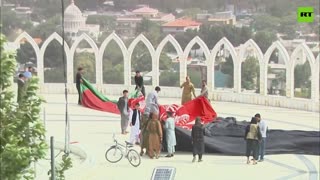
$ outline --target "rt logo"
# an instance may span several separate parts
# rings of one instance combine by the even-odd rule
[[[300,22],[305,22],[310,23],[314,21],[314,14],[313,7],[298,7],[297,12],[297,21]]]

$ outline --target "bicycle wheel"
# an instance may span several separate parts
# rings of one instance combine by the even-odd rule
[[[140,165],[141,161],[140,155],[139,154],[136,150],[130,149],[128,152],[127,157],[129,162],[132,166],[137,167]]]
[[[120,148],[118,147],[112,147],[110,148],[106,151],[105,156],[106,160],[112,163],[116,163],[120,161],[123,157],[123,154]]]

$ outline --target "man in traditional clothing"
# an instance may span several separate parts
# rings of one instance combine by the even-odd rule
[[[134,144],[135,142],[138,145],[140,142],[139,136],[140,132],[140,126],[141,114],[139,110],[140,104],[138,103],[136,103],[134,108],[131,112],[130,110],[129,123],[131,128],[130,137],[130,143]]]
[[[173,157],[174,155],[176,143],[175,128],[175,122],[173,116],[173,112],[171,111],[167,111],[167,115],[168,117],[165,123],[165,129],[166,139],[167,145],[168,155],[165,156],[167,157]]]
[[[117,101],[117,106],[121,114],[121,133],[123,134],[127,134],[128,132],[127,130],[126,132],[128,125],[129,118],[129,114],[128,97],[128,90],[123,90],[123,96],[119,98],[118,103]]]
[[[191,83],[190,78],[188,75],[186,78],[186,82],[185,82],[179,87],[183,88],[182,98],[181,103],[182,105],[186,103],[187,102],[192,100],[192,93],[194,97],[196,97],[195,93],[195,89],[193,84]]]
[[[200,96],[204,96],[208,101],[210,101],[208,97],[208,91],[207,84],[205,80],[202,80],[202,85],[201,92]]]
[[[23,74],[19,74],[19,77],[17,82],[18,86],[17,99],[18,104],[21,100],[25,92],[25,83],[26,79],[24,75]]]
[[[78,71],[76,75],[76,86],[78,93],[78,104],[81,105],[81,90],[80,86],[81,88],[80,84],[83,83],[82,76],[84,72],[84,70],[81,66],[80,68],[79,66]]]
[[[161,124],[159,119],[159,115],[156,113],[152,113],[152,118],[148,124],[147,128],[148,134],[149,132],[148,145],[149,143],[148,152],[149,156],[152,160],[155,156],[158,159],[160,155],[161,149],[162,137],[162,129]]]
[[[154,113],[158,114],[159,113],[158,94],[161,90],[162,89],[158,86],[157,85],[154,92],[149,93],[146,99],[146,106],[142,117],[141,128],[141,150],[140,155],[142,156],[144,153],[143,149],[146,148],[147,152],[148,150],[148,138],[149,134],[147,128],[148,123],[150,118],[150,114]]]
[[[136,74],[134,78],[136,87],[135,86],[135,90],[140,89],[140,90],[144,97],[145,97],[145,90],[143,78],[141,75],[140,71],[136,71]]]

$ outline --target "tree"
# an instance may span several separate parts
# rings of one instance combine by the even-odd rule
[[[162,52],[160,56],[159,63],[159,70],[170,70],[172,67],[172,61],[168,56],[166,53]]]
[[[43,23],[42,23],[30,30],[30,35],[33,37],[37,37],[43,39],[43,40],[48,38],[52,33],[56,32],[61,35],[62,30],[61,27],[61,15],[57,15],[52,17]]]
[[[234,74],[234,68],[233,61],[231,56],[227,56],[229,57],[225,58],[226,60],[222,65],[221,69],[222,73],[230,75],[229,76],[229,78],[227,82],[227,86],[228,88],[232,88],[234,84],[234,78],[233,80]]]
[[[75,54],[74,61],[74,67],[75,71],[78,67],[83,67],[85,72],[84,77],[89,81],[92,83],[94,83],[96,82],[95,59],[94,54],[87,52],[81,52],[83,53],[79,53]]]
[[[87,24],[99,24],[100,26],[100,30],[103,31],[111,32],[111,31],[115,30],[116,24],[116,19],[114,17],[99,15],[89,15],[86,21]]]
[[[4,35],[11,37],[15,36],[15,34],[16,30],[21,28],[22,29],[26,31],[30,30],[33,26],[31,22],[22,20],[17,17],[15,12],[11,10],[3,8],[0,8],[1,19],[1,23],[2,25],[0,27],[1,32],[5,34]],[[9,38],[13,40],[15,38]]]
[[[166,71],[161,72],[161,74],[159,78],[159,83],[161,86],[165,86],[178,87],[180,82],[179,76],[179,72],[176,72],[168,70]]]
[[[155,46],[157,46],[160,42],[162,40],[161,31],[161,26],[157,23],[150,21],[149,19],[143,18],[141,22],[137,25],[136,31],[136,35],[142,34],[141,33],[145,35],[148,40]]]
[[[267,50],[272,44],[277,39],[274,33],[263,31],[259,31],[255,34],[254,39],[254,40],[260,48],[263,53],[265,53]]]
[[[242,61],[241,72],[241,80],[242,88],[249,90],[251,90],[256,89],[259,85],[255,82],[258,80],[259,70],[259,65],[258,60],[254,57],[247,57],[245,61],[243,63]]]
[[[269,15],[257,15],[259,16],[255,16],[254,19],[253,26],[256,31],[268,31],[275,32],[278,27],[279,27],[280,23],[280,19],[276,17]]]
[[[123,84],[124,82],[124,72],[123,55],[120,49],[117,44],[113,41],[111,41],[106,48],[106,51],[104,52],[103,61],[103,82],[109,84]]]
[[[26,85],[26,92],[19,104],[15,103],[15,94],[11,90],[12,83],[11,80],[15,72],[16,65],[15,54],[4,50],[5,37],[2,34],[0,38],[1,54],[0,79],[0,130],[1,128],[0,137],[0,161],[1,167],[0,179],[4,180],[19,179],[32,179],[33,173],[30,167],[31,163],[45,157],[45,152],[47,149],[45,138],[45,130],[41,121],[40,120],[40,107],[43,100],[37,95],[38,87],[38,78],[31,78]]]
[[[310,66],[308,61],[307,61],[303,64],[299,64],[295,66],[294,73],[294,87],[297,88],[308,88],[306,86],[310,80],[311,75],[311,71]]]

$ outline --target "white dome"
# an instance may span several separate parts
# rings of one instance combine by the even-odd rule
[[[76,19],[80,17],[82,17],[82,13],[80,9],[74,4],[74,1],[71,1],[71,4],[66,8],[64,13],[66,18],[72,18]]]

